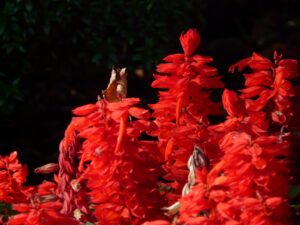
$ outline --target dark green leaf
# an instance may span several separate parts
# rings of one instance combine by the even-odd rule
[[[289,193],[289,197],[293,198],[297,197],[300,193],[300,185],[293,185],[295,186],[290,186]]]

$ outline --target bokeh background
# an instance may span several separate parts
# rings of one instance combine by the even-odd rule
[[[63,136],[64,131],[71,118],[71,110],[77,106],[96,101],[97,97],[107,84],[112,66],[127,66],[129,73],[129,97],[140,97],[144,103],[155,102],[157,91],[149,89],[155,67],[165,55],[181,51],[178,38],[181,33],[191,27],[200,30],[202,37],[202,41],[199,53],[213,56],[215,60],[214,64],[222,74],[227,87],[236,86],[236,77],[227,74],[227,68],[231,64],[255,51],[270,57],[275,49],[283,53],[286,57],[299,58],[300,54],[300,0],[190,0],[126,0],[14,0],[0,0],[0,153],[4,154],[18,149],[22,163],[27,162],[30,170],[29,182],[37,182],[43,178],[33,175],[32,169],[48,162],[55,162],[57,158],[58,145]]]

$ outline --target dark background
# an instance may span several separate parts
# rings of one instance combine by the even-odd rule
[[[276,48],[287,57],[299,58],[300,48],[300,0],[225,0],[196,0],[192,1],[182,0],[133,0],[129,1],[113,0],[1,0],[0,6],[0,154],[6,154],[13,150],[18,150],[22,162],[29,165],[30,171],[29,182],[38,182],[40,178],[32,174],[32,169],[48,162],[57,162],[58,145],[71,118],[71,110],[75,107],[95,101],[107,84],[112,65],[128,67],[129,73],[129,97],[140,97],[144,103],[155,102],[157,91],[149,89],[155,67],[165,55],[181,51],[178,38],[181,33],[189,28],[197,28],[203,37],[199,53],[213,56],[215,60],[214,65],[218,67],[228,88],[235,85],[235,79],[226,73],[228,66],[255,51],[270,57]]]

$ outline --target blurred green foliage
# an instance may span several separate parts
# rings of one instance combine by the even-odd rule
[[[15,101],[21,99],[20,85],[22,88],[22,77],[38,73],[43,77],[45,73],[49,76],[62,76],[59,72],[61,67],[69,67],[82,64],[95,64],[107,68],[118,63],[133,68],[140,68],[147,72],[152,70],[153,65],[161,59],[164,53],[176,46],[173,40],[181,32],[194,25],[193,21],[202,22],[201,13],[195,14],[194,9],[199,7],[202,1],[194,0],[187,2],[183,0],[170,1],[162,0],[131,0],[127,1],[117,0],[6,0],[0,2],[0,55],[1,59],[0,68],[0,111],[9,112],[13,110]]]
[[[12,205],[2,202],[0,202],[0,216],[3,216],[1,221],[7,221],[8,217],[14,215],[16,215],[16,210],[15,212],[12,208]]]
[[[300,185],[293,185],[289,187],[289,197],[292,198],[297,198],[295,197],[299,196],[300,192]]]

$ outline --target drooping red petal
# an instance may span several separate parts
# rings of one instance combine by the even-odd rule
[[[231,91],[227,89],[225,89],[223,93],[222,99],[223,105],[228,114],[233,117],[238,116],[244,113],[245,110],[245,106],[243,101],[238,96],[234,91]]]
[[[184,55],[182,54],[172,54],[170,55],[169,55],[162,59],[165,61],[168,62],[173,62],[182,61],[184,59]]]
[[[80,107],[78,107],[72,110],[73,114],[80,116],[84,116],[91,113],[92,112],[94,111],[99,107],[95,104],[88,104]]]

